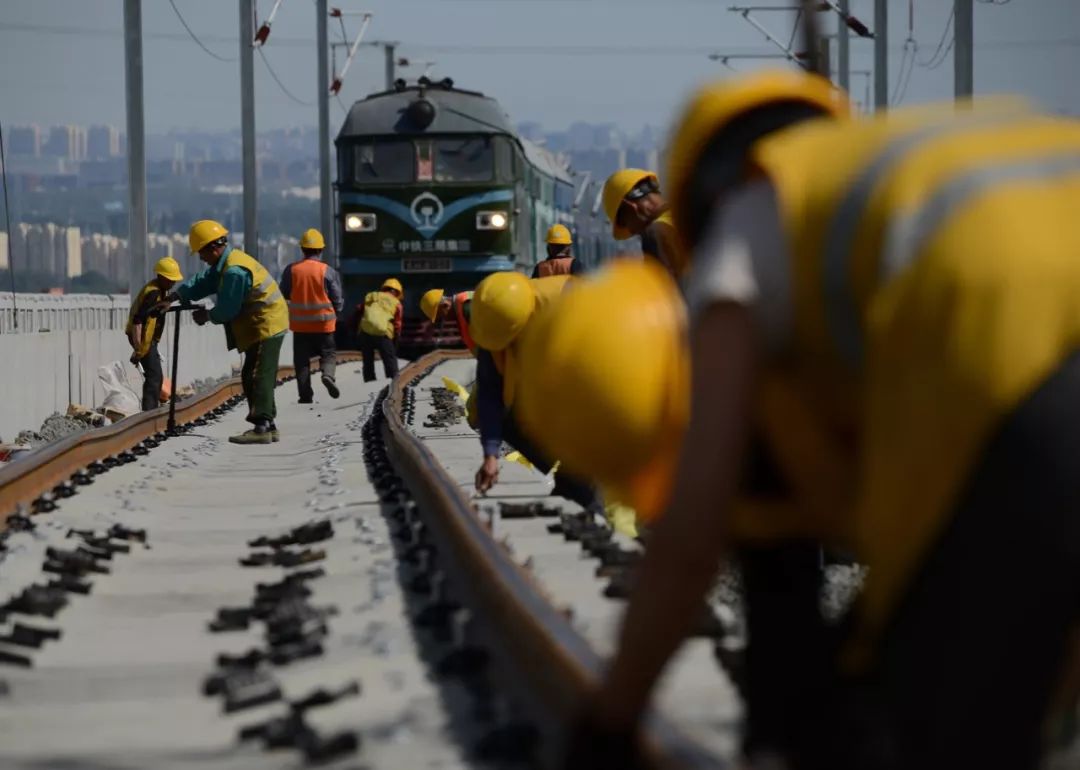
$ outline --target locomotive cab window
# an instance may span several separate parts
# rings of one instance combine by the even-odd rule
[[[353,183],[394,183],[411,182],[414,178],[414,150],[412,141],[393,139],[377,139],[356,144],[353,148]]]
[[[441,182],[474,182],[491,181],[494,176],[494,150],[490,136],[481,136],[468,138],[440,139],[435,141],[435,180]]]

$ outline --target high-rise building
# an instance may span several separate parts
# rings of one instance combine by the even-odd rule
[[[76,125],[60,125],[51,127],[48,139],[43,149],[44,154],[53,157],[63,158],[69,161],[80,161],[86,159],[87,147],[87,133],[84,127]]]
[[[34,124],[26,126],[12,126],[8,142],[9,147],[5,149],[14,157],[41,157],[42,139],[40,127]]]
[[[61,227],[57,237],[58,242],[57,249],[57,262],[54,274],[65,279],[69,279],[82,274],[83,270],[82,261],[81,234],[80,227]]]
[[[86,158],[95,159],[106,159],[120,156],[120,132],[116,127],[109,125],[96,125],[90,127],[87,132]]]
[[[8,269],[10,264],[9,257],[9,234],[6,232],[0,231],[0,270],[4,270]]]

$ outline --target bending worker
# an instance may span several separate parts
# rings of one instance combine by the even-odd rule
[[[134,351],[130,360],[141,367],[144,377],[142,400],[142,410],[150,410],[159,406],[165,392],[163,388],[164,378],[158,344],[164,331],[164,306],[162,301],[174,284],[183,279],[178,264],[172,257],[163,257],[154,265],[155,276],[141,289],[132,302],[126,328],[127,337]]]
[[[671,211],[661,192],[657,177],[654,173],[639,169],[628,168],[615,172],[605,182],[602,193],[603,207],[612,226],[612,237],[617,240],[627,240],[635,236],[639,236],[642,253],[660,263],[676,278],[680,276],[685,266],[679,250]]]
[[[1004,105],[895,112],[866,121],[837,120],[836,94],[825,80],[793,73],[769,73],[706,89],[693,101],[675,133],[669,178],[680,236],[691,253],[689,354],[683,348],[678,297],[672,284],[652,278],[586,280],[539,321],[535,333],[552,344],[521,370],[521,417],[530,435],[571,469],[636,493],[639,508],[662,512],[640,569],[614,661],[572,743],[572,764],[621,742],[640,718],[657,678],[690,627],[722,554],[741,526],[731,506],[747,433],[760,426],[802,515],[786,523],[763,514],[751,524],[851,547],[869,568],[867,583],[835,644],[816,645],[817,663],[769,706],[788,711],[789,727],[775,747],[796,768],[1036,768],[1053,705],[1063,703],[1080,619],[1080,493],[1074,460],[1080,453],[1080,261],[1080,124]],[[568,392],[556,412],[539,412],[547,397]],[[821,634],[793,632],[789,649]]]
[[[229,442],[243,444],[266,444],[279,439],[276,418],[275,390],[280,351],[288,325],[288,309],[279,287],[266,269],[252,257],[228,244],[228,231],[217,221],[201,220],[193,223],[189,233],[189,247],[209,267],[175,287],[167,301],[178,299],[186,303],[215,295],[215,305],[211,310],[199,309],[192,314],[196,324],[203,325],[208,322],[225,325],[227,347],[243,353],[242,384],[250,411],[246,418],[254,428],[229,438]]]
[[[293,357],[300,404],[312,403],[314,394],[311,385],[310,358],[319,356],[322,383],[332,398],[337,399],[340,394],[336,381],[336,358],[335,335],[337,314],[342,313],[344,302],[339,273],[320,259],[326,244],[319,230],[309,229],[303,233],[300,243],[303,259],[285,266],[279,286],[289,306],[289,327],[293,334]]]
[[[507,441],[544,475],[550,472],[555,463],[534,445],[520,428],[515,417],[516,390],[520,383],[518,362],[522,353],[519,339],[537,310],[553,302],[566,288],[570,276],[554,276],[531,280],[516,272],[500,272],[489,275],[476,287],[473,303],[472,333],[477,345],[477,368],[476,401],[483,461],[475,477],[476,490],[484,494],[497,483],[502,441]],[[552,493],[578,503],[587,510],[602,514],[602,505],[594,488],[588,483],[566,472],[558,472]],[[555,399],[547,407],[552,410],[561,408],[561,400]]]
[[[444,289],[434,288],[424,293],[420,300],[420,306],[423,313],[429,320],[435,329],[439,328],[448,314],[453,311],[456,325],[462,341],[470,352],[474,352],[475,346],[469,331],[469,324],[471,312],[472,291],[460,292],[450,297],[445,296]]]
[[[547,233],[546,242],[547,257],[534,266],[532,278],[537,278],[555,275],[578,275],[582,272],[578,261],[574,258],[572,248],[573,241],[570,231],[565,225],[555,224],[550,227]]]
[[[402,305],[403,289],[401,283],[395,278],[387,278],[379,290],[367,293],[362,305],[358,305],[354,313],[354,326],[357,330],[358,346],[362,353],[362,363],[363,381],[368,382],[376,380],[374,358],[375,351],[379,352],[387,379],[392,379],[398,372],[397,355],[395,341],[400,335],[402,327]]]

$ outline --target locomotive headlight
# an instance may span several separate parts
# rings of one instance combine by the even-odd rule
[[[476,230],[505,230],[508,224],[508,218],[505,212],[497,211],[482,211],[477,213],[476,218]]]
[[[373,213],[350,213],[345,216],[345,230],[348,232],[365,232],[374,231],[377,227],[377,216]]]

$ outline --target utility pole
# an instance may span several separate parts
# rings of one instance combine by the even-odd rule
[[[126,113],[127,135],[129,244],[130,260],[128,284],[132,297],[139,291],[147,279],[148,268],[147,259],[148,248],[146,188],[145,132],[143,89],[142,30],[141,0],[124,0]]]
[[[888,53],[887,49],[888,35],[888,22],[887,18],[888,6],[888,0],[875,0],[874,41],[874,95],[875,107],[879,112],[888,109]]]
[[[841,10],[837,23],[838,60],[837,65],[839,86],[846,92],[850,91],[850,38],[846,18],[850,12],[849,0],[839,0],[839,6]]]
[[[821,36],[818,41],[819,73],[833,81],[833,74],[831,60],[831,42],[829,36]]]
[[[392,42],[383,43],[385,58],[385,84],[388,91],[393,89],[396,77],[395,68],[396,43]]]
[[[333,214],[333,205],[330,176],[331,172],[330,161],[329,93],[330,81],[329,72],[328,17],[327,0],[316,0],[318,65],[317,69],[318,83],[317,97],[318,101],[319,159],[320,207],[320,228],[334,258],[336,266],[337,254]]]
[[[253,0],[239,0],[239,27],[240,47],[239,52],[241,83],[241,118],[243,185],[244,251],[258,260],[257,221],[255,117],[254,68],[254,33]]]
[[[954,82],[955,98],[959,100],[973,96],[973,39],[974,35],[973,0],[954,0]]]

